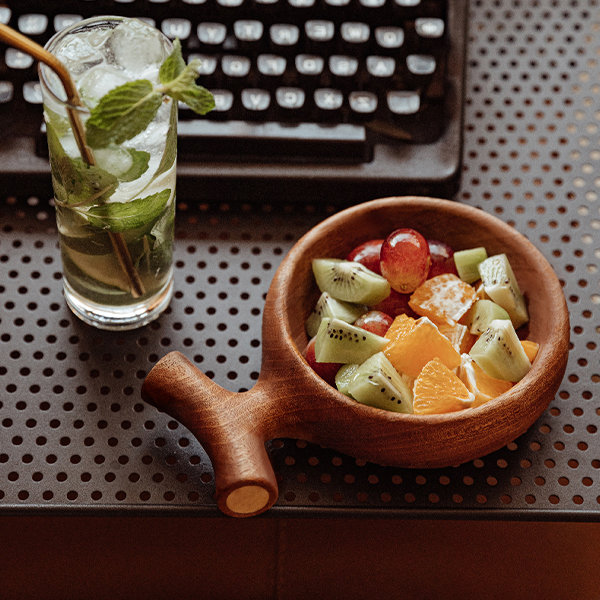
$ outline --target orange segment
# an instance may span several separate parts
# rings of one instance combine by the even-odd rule
[[[476,291],[472,286],[466,283],[453,273],[444,273],[426,281],[414,291],[409,300],[409,305],[415,313],[429,318],[436,323],[445,322],[457,322],[469,309],[476,299]]]
[[[525,352],[531,363],[533,363],[539,349],[539,344],[530,340],[522,340],[521,343]]]
[[[462,361],[458,371],[458,375],[470,392],[474,394],[475,398],[472,406],[475,407],[485,403],[493,399],[507,391],[514,385],[510,382],[492,378],[483,371],[467,353],[461,356]]]
[[[386,332],[385,337],[391,340],[399,339],[403,337],[414,328],[416,321],[417,320],[405,314],[399,314],[394,320]]]
[[[473,395],[455,373],[438,360],[434,359],[426,364],[417,378],[414,385],[413,409],[415,414],[433,414],[453,412],[465,409],[471,406],[474,399]]]
[[[462,353],[468,353],[471,348],[477,339],[477,336],[471,334],[467,326],[455,322],[451,323],[443,322],[438,324],[438,328],[441,333],[450,340],[457,352]]]
[[[436,325],[427,318],[423,317],[414,322],[412,327],[403,329],[402,334],[393,337],[383,351],[397,371],[413,378],[417,378],[423,366],[436,357],[450,369],[454,369],[460,365],[460,355],[455,349],[449,339],[441,334]]]

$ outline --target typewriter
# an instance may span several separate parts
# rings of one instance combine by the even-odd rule
[[[84,18],[104,14],[138,17],[152,23],[171,39],[180,39],[186,59],[200,58],[199,82],[213,93],[216,107],[202,118],[182,106],[179,110],[178,143],[178,197],[230,202],[260,199],[273,203],[292,201],[332,201],[350,204],[385,195],[426,194],[451,198],[458,188],[461,170],[467,12],[467,0],[60,0],[23,0],[0,3],[0,20],[43,45],[56,32]],[[0,180],[6,193],[51,194],[46,142],[44,138],[41,97],[36,65],[31,57],[14,48],[0,45],[0,126],[4,136],[0,150]]]

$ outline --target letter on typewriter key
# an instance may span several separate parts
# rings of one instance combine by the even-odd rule
[[[298,110],[304,106],[305,98],[305,93],[302,88],[290,87],[281,87],[276,90],[276,101],[280,108],[291,110]]]
[[[396,66],[396,62],[394,58],[385,56],[368,56],[366,62],[367,69],[368,73],[374,77],[385,78],[393,76]]]
[[[241,96],[242,104],[246,110],[253,112],[261,112],[267,110],[270,104],[270,95],[267,90],[259,89],[243,89]]]
[[[314,97],[315,106],[324,111],[334,111],[340,109],[343,103],[343,95],[340,90],[328,88],[322,88],[315,90]]]
[[[296,25],[288,24],[275,24],[271,26],[269,31],[271,40],[276,46],[292,46],[298,43],[299,37],[299,29]]]
[[[222,58],[221,66],[224,74],[230,77],[237,78],[246,77],[250,71],[251,64],[249,58],[244,56],[239,56],[227,55]]]
[[[333,39],[335,31],[334,23],[326,20],[308,20],[305,24],[305,32],[308,38],[309,39],[315,42],[328,42]]]
[[[207,22],[201,22],[197,28],[197,34],[201,43],[211,46],[216,46],[221,45],[224,41],[227,33],[227,29],[225,25],[221,23]]]
[[[276,77],[277,76],[281,76],[285,71],[287,63],[286,59],[282,56],[271,54],[262,54],[257,57],[257,63],[258,71],[263,75]]]
[[[162,32],[168,37],[172,39],[178,38],[181,40],[187,40],[191,34],[192,24],[188,19],[178,18],[167,18],[162,21],[161,26]]]
[[[44,34],[48,25],[48,17],[44,14],[24,14],[19,17],[17,25],[19,31],[25,35],[32,36]]]
[[[375,39],[377,43],[381,48],[390,49],[396,49],[401,47],[404,42],[404,31],[402,28],[393,26],[382,26],[375,29]]]
[[[363,91],[354,91],[349,94],[349,104],[352,111],[358,115],[364,116],[371,115],[376,111],[378,103],[378,98],[373,92]]]

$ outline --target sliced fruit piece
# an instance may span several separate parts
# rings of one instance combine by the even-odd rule
[[[417,318],[418,316],[409,306],[410,294],[403,294],[392,289],[387,297],[379,303],[370,306],[371,309],[380,311],[390,315],[390,316],[395,317],[401,314],[405,314]]]
[[[529,340],[521,340],[521,343],[526,354],[530,362],[533,363],[539,349],[539,344],[533,341]]]
[[[363,243],[356,247],[347,255],[346,260],[358,262],[362,264],[370,270],[378,274],[381,274],[380,265],[380,252],[383,241],[383,239],[374,239]]]
[[[472,334],[480,335],[486,331],[490,323],[496,319],[510,319],[509,314],[502,307],[490,300],[481,299],[476,301],[463,319],[463,322],[467,324]]]
[[[469,351],[477,339],[477,336],[470,333],[467,326],[459,323],[442,323],[438,324],[439,331],[446,337],[449,339],[455,349],[461,354]]]
[[[473,283],[480,278],[478,267],[479,264],[488,257],[486,249],[483,247],[477,247],[475,248],[461,250],[454,253],[454,260],[459,277],[467,283]]]
[[[385,278],[369,270],[360,263],[332,258],[321,258],[312,260],[312,268],[319,289],[323,292],[327,292],[336,299],[354,303],[371,305],[376,304],[386,298],[390,292],[390,284]]]
[[[66,259],[72,261],[82,272],[84,276],[97,281],[101,283],[118,289],[124,291],[130,291],[130,284],[123,270],[118,261],[114,252],[107,254],[88,254],[77,251],[63,244],[62,249]]]
[[[404,314],[399,314],[394,320],[386,333],[385,337],[392,341],[398,339],[409,333],[414,327],[416,323],[416,319]]]
[[[428,362],[437,357],[450,369],[454,369],[460,365],[460,355],[449,340],[442,334],[434,323],[425,317],[420,317],[409,330],[401,332],[393,338],[383,351],[397,371],[413,378],[417,377],[422,369]]]
[[[486,294],[485,289],[482,282],[480,281],[475,287],[476,295],[477,299],[484,299],[488,300],[490,299],[488,295]]]
[[[335,379],[335,385],[338,390],[345,395],[349,395],[348,389],[353,380],[356,373],[360,365],[355,363],[350,363],[341,366],[336,374]]]
[[[431,239],[427,239],[427,241],[430,253],[431,265],[427,277],[431,278],[444,273],[453,273],[457,275],[457,271],[453,257],[454,252],[450,245],[442,241]]]
[[[312,312],[309,316],[306,322],[306,329],[309,337],[314,337],[318,330],[322,318],[326,317],[337,318],[346,322],[353,323],[362,314],[367,310],[366,306],[338,300],[326,292],[322,292]]]
[[[493,378],[483,371],[472,358],[467,354],[461,354],[461,364],[458,370],[458,375],[469,391],[473,393],[475,397],[473,407],[481,405],[499,396],[510,389],[513,385],[511,382]]]
[[[474,288],[463,281],[457,276],[451,273],[445,273],[428,280],[418,287],[410,297],[409,305],[417,314],[427,317],[436,323],[443,322],[457,322],[468,311],[475,301],[476,297]]]
[[[315,354],[315,338],[312,338],[308,343],[303,355],[311,368],[324,380],[331,385],[335,385],[335,377],[337,373],[342,365],[340,363],[326,362],[317,362]]]
[[[454,412],[469,408],[473,403],[475,397],[453,371],[436,358],[428,362],[421,371],[414,384],[413,410],[415,414],[436,414]]]
[[[381,311],[371,310],[359,316],[353,324],[366,330],[381,336],[384,336],[391,325],[393,321],[392,317]]]
[[[317,362],[354,363],[361,363],[375,353],[380,351],[389,343],[389,339],[377,335],[338,319],[323,318],[315,339],[315,354]]]
[[[526,375],[531,366],[530,362],[516,333],[514,326],[510,320],[493,320],[488,328],[479,338],[471,349],[469,354],[480,367],[491,377],[513,382],[518,382]]]
[[[401,293],[412,293],[427,277],[431,262],[428,243],[425,238],[416,230],[409,228],[402,228],[393,231],[387,236],[382,245],[380,255],[380,266],[382,275],[389,281],[392,288]]]
[[[519,287],[518,283],[506,254],[499,254],[488,258],[479,264],[479,271],[486,294],[495,302],[507,311],[516,329],[528,321],[529,319],[524,297]]]
[[[359,366],[348,389],[349,395],[357,401],[374,407],[397,412],[412,413],[412,392],[408,386],[383,353],[379,352],[372,356]]]

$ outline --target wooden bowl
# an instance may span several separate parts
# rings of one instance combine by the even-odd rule
[[[142,386],[142,398],[179,421],[197,437],[211,459],[215,474],[216,501],[221,511],[233,516],[250,516],[268,509],[277,499],[277,484],[264,444],[274,438],[299,438],[381,465],[429,468],[457,465],[495,451],[525,432],[552,401],[564,374],[568,355],[569,317],[561,285],[547,260],[525,237],[500,220],[480,210],[452,201],[415,197],[397,197],[371,201],[339,212],[314,227],[296,243],[279,267],[269,289],[263,315],[261,373],[254,388],[241,394],[222,389],[176,351],[157,362]],[[539,352],[529,373],[509,391],[485,405],[455,413],[425,416],[398,414],[359,404],[336,391],[312,371],[301,354],[307,342],[304,323],[319,294],[311,270],[311,259],[318,257],[344,257],[357,244],[372,238],[383,238],[396,227],[413,227],[427,237],[444,240],[456,250],[485,245],[489,255],[506,252],[528,302],[530,317],[528,338],[540,343]]]

